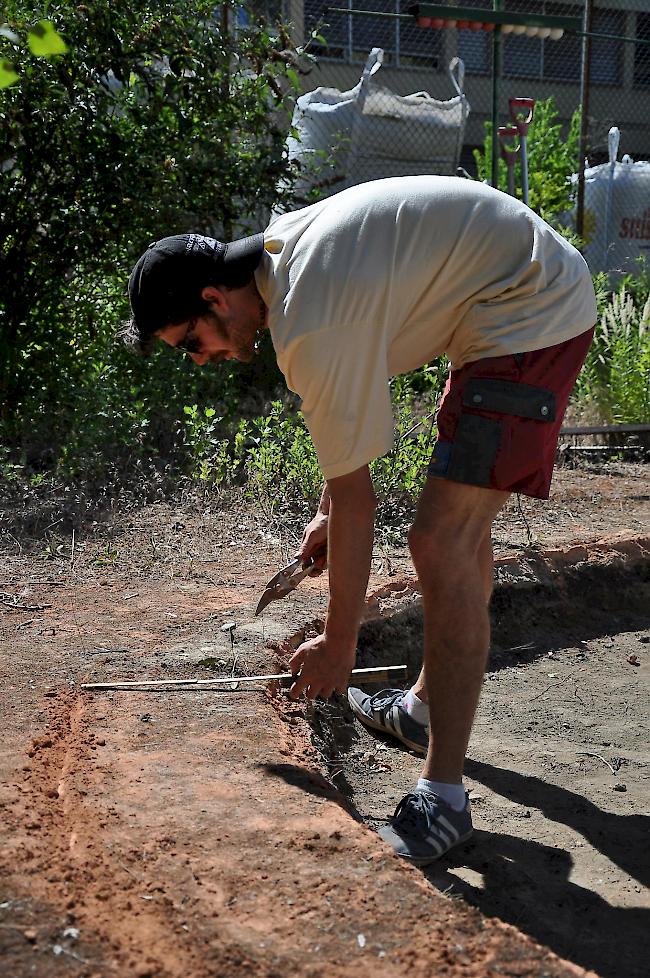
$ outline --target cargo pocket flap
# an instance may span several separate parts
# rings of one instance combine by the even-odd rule
[[[466,384],[463,394],[463,405],[472,408],[548,422],[554,421],[556,417],[556,401],[553,392],[527,384],[503,380],[496,378],[473,378]]]

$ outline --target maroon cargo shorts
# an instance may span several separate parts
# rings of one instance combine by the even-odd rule
[[[546,499],[549,493],[559,433],[570,393],[586,357],[594,332],[593,328],[576,337],[557,345],[535,351],[473,361],[457,370],[451,370],[437,415],[438,437],[426,475],[471,485],[518,493]]]

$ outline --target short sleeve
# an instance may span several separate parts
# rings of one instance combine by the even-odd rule
[[[295,340],[279,358],[279,364],[290,388],[301,397],[303,413],[314,444],[325,479],[335,478],[352,472],[392,449],[394,436],[386,350],[382,335],[369,325],[337,327],[309,333]]]

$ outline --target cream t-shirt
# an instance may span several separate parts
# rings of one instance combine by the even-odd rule
[[[393,448],[393,427],[389,377],[415,369],[446,353],[455,368],[482,358],[529,351],[561,343],[589,329],[596,321],[596,303],[590,274],[581,254],[523,203],[478,182],[450,177],[419,176],[384,179],[353,187],[313,205],[273,219],[264,234],[265,255],[256,275],[257,286],[269,310],[268,321],[279,365],[289,387],[302,398],[302,408],[326,480],[352,472]]]

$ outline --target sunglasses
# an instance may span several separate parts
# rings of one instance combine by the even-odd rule
[[[197,325],[197,319],[191,319],[183,336],[179,342],[174,345],[176,350],[190,354],[200,352],[200,340],[196,337],[192,335]]]

